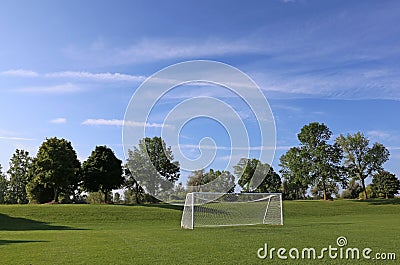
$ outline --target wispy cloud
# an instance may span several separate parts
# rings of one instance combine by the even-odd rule
[[[82,90],[81,87],[71,83],[67,83],[63,84],[50,86],[37,86],[21,88],[17,89],[18,92],[31,93],[48,93],[53,94],[66,93],[70,93],[77,92]]]
[[[388,132],[376,130],[371,130],[373,131],[368,131],[367,134],[368,136],[377,138],[382,139],[386,139],[390,137],[392,135],[388,133]]]
[[[82,79],[87,79],[95,81],[126,81],[141,82],[145,80],[147,76],[139,75],[133,75],[115,72],[115,73],[108,72],[102,73],[95,73],[83,71],[65,71],[57,72],[39,73],[32,70],[26,70],[22,69],[16,70],[10,69],[12,70],[8,70],[0,72],[1,77],[2,76],[29,77],[46,78],[59,78]]]
[[[230,54],[248,54],[262,51],[262,48],[247,40],[225,40],[214,38],[195,42],[191,40],[181,39],[144,39],[127,47],[108,47],[104,44],[95,47],[91,46],[85,49],[70,46],[63,50],[68,56],[78,60],[84,59],[86,62],[90,57],[90,61],[102,64],[112,65],[148,62],[170,59],[195,58],[203,58],[209,56],[218,56]]]
[[[21,141],[32,141],[36,139],[30,138],[17,137],[9,136],[0,136],[0,140],[6,140]]]
[[[249,151],[273,150],[287,150],[291,148],[291,146],[275,146],[277,147],[271,146],[260,146],[240,147],[233,147],[223,146],[205,145],[185,144],[183,145],[179,145],[180,148],[191,149],[195,149],[220,150],[231,151],[229,150]]]
[[[167,124],[155,123],[146,123],[131,121],[127,121],[115,119],[88,119],[84,121],[83,120],[82,125],[89,125],[114,126],[118,126],[139,127],[152,127],[157,128],[167,127],[171,126]]]
[[[12,70],[8,70],[0,72],[0,75],[5,76],[22,77],[38,77],[39,75],[38,73],[30,70],[19,69],[15,70],[11,69]]]
[[[68,121],[67,120],[66,118],[58,118],[50,120],[50,123],[59,124],[64,124]]]
[[[137,75],[131,75],[119,73],[93,73],[89,72],[69,71],[64,71],[62,72],[56,72],[48,73],[44,74],[44,77],[55,78],[65,78],[84,79],[88,79],[98,81],[126,81],[141,82],[145,80],[146,78],[145,76]]]

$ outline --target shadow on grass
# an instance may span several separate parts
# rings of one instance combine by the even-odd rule
[[[4,214],[0,214],[0,231],[17,231],[40,230],[85,230],[87,229],[74,228],[66,226],[57,226],[51,225],[47,223],[33,220],[24,218],[14,217],[9,216]]]
[[[26,240],[0,240],[0,246],[3,245],[13,244],[20,243],[31,243],[46,242],[50,242],[48,241],[42,241]]]
[[[117,205],[125,206],[136,207],[134,206],[150,207],[154,207],[166,209],[177,210],[182,211],[183,209],[183,205],[174,205],[166,203],[155,203],[153,204],[119,204]]]
[[[377,199],[359,200],[355,200],[355,202],[367,203],[371,205],[400,205],[400,198],[392,198],[390,199]]]

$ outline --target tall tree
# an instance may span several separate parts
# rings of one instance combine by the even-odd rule
[[[161,137],[157,137],[149,138],[147,137],[139,141],[139,147],[135,146],[133,150],[129,150],[126,166],[129,170],[132,176],[146,191],[152,195],[157,195],[168,189],[172,189],[176,180],[179,179],[180,171],[179,162],[173,160],[173,156],[171,147],[167,147]]]
[[[337,183],[335,182],[345,183],[344,175],[341,166],[342,154],[341,150],[337,144],[332,145],[328,143],[332,133],[324,123],[312,122],[311,124],[305,125],[297,136],[300,142],[300,147],[296,149],[292,149],[289,154],[291,159],[289,159],[285,156],[281,158],[281,162],[283,169],[286,173],[295,173],[295,178],[303,178],[302,183],[322,189],[324,201],[327,199],[328,189],[332,182]],[[298,156],[295,162],[293,155]]]
[[[398,193],[400,189],[400,180],[393,174],[389,172],[385,171],[381,171],[379,172],[373,176],[372,184],[371,185],[372,190],[376,195],[381,197],[385,197],[386,199],[394,197],[394,195]]]
[[[33,177],[31,181],[36,184],[43,185],[44,189],[51,188],[53,191],[53,201],[58,203],[59,194],[67,189],[75,179],[75,174],[80,170],[80,164],[75,151],[72,146],[71,142],[64,139],[59,139],[55,137],[46,139],[39,148],[36,158],[33,159],[32,166],[32,173]]]
[[[365,179],[383,170],[383,165],[389,158],[390,153],[381,143],[374,143],[372,147],[369,147],[369,140],[361,133],[359,132],[353,135],[348,134],[347,136],[341,135],[336,139],[336,143],[339,144],[344,153],[345,163],[346,169],[350,177],[360,181],[364,194],[364,198],[367,199],[368,197],[365,184]]]
[[[308,166],[305,159],[302,155],[301,149],[297,147],[291,147],[285,154],[280,157],[280,162],[279,166],[281,167],[280,172],[284,180],[283,182],[282,189],[283,197],[286,199],[296,200],[299,199],[305,199],[306,194],[309,184],[309,180],[305,177],[308,173]]]
[[[235,174],[238,178],[238,183],[241,187],[244,192],[276,192],[280,190],[282,182],[280,177],[274,170],[271,166],[266,163],[263,163],[257,159],[253,158],[254,159],[241,158],[238,163],[238,164],[234,166],[234,170]],[[256,188],[253,183],[253,179],[261,180],[261,182]]]
[[[9,191],[7,195],[7,202],[12,203],[24,204],[29,202],[27,197],[26,186],[28,184],[29,172],[29,168],[32,162],[32,158],[29,156],[29,152],[22,150],[16,149],[16,150],[12,157],[10,161],[10,167],[7,172],[10,177],[9,187]]]
[[[3,171],[1,164],[0,165],[0,204],[5,203],[5,198],[8,191],[8,182],[6,177]]]
[[[108,203],[108,194],[114,189],[120,188],[123,185],[124,181],[122,165],[122,161],[117,158],[114,153],[111,149],[105,146],[96,146],[95,150],[91,154],[87,160],[83,163],[82,167],[82,171],[83,185],[87,191],[92,192],[96,192],[101,191],[104,195],[104,203]]]

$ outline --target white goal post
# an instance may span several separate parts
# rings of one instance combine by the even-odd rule
[[[282,193],[224,193],[202,192],[187,193],[181,221],[181,228],[194,229],[194,227],[221,226],[228,226],[251,225],[260,224],[283,225],[282,198]]]

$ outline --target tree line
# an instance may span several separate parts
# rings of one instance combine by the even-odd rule
[[[0,203],[15,204],[57,202],[69,203],[74,202],[122,202],[122,195],[116,192],[112,199],[112,190],[124,188],[124,202],[130,203],[157,202],[150,194],[158,196],[167,195],[169,200],[183,200],[185,193],[195,191],[221,191],[234,192],[237,184],[242,192],[282,192],[284,199],[306,199],[308,192],[315,198],[331,199],[334,195],[339,197],[339,187],[343,190],[341,197],[346,198],[357,198],[362,194],[365,199],[377,197],[391,198],[400,190],[400,182],[394,174],[384,170],[383,165],[389,158],[389,151],[381,143],[375,143],[371,146],[369,140],[361,133],[341,135],[332,141],[332,133],[325,124],[314,122],[303,127],[298,135],[299,145],[291,148],[280,158],[280,175],[268,164],[253,158],[241,158],[234,168],[234,173],[211,169],[207,172],[203,169],[192,172],[189,176],[186,185],[176,183],[180,175],[179,162],[174,160],[171,148],[160,137],[144,138],[133,149],[128,151],[128,157],[125,164],[115,156],[114,152],[106,146],[96,146],[89,157],[82,164],[78,159],[70,141],[54,137],[46,139],[39,148],[36,157],[30,157],[27,151],[17,149],[11,158],[9,170],[4,174],[0,164]],[[366,187],[365,180],[372,177],[372,183]],[[254,179],[262,180],[260,184],[255,186]],[[168,190],[174,190],[173,194],[168,194]]]

